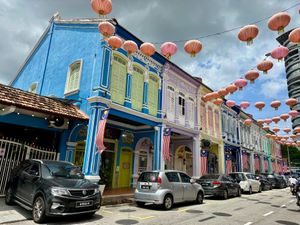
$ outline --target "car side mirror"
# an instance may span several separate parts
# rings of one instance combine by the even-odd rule
[[[191,184],[193,184],[197,181],[195,179],[191,178],[190,181]]]

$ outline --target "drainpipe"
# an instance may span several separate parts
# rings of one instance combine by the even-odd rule
[[[49,32],[50,31],[49,35],[50,33],[50,38],[47,51],[46,56],[45,64],[43,69],[42,78],[39,94],[41,95],[42,93],[42,91],[44,83],[45,75],[48,62],[49,54],[52,40],[54,24],[54,19],[58,17],[60,15],[57,13],[53,15],[49,22],[51,25]]]

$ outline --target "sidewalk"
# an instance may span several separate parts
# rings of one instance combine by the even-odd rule
[[[0,224],[4,224],[16,222],[24,221],[32,217],[30,211],[28,211],[17,205],[10,206],[6,206],[4,197],[0,197]]]

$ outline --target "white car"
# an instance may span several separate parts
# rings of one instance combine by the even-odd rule
[[[229,174],[232,178],[238,182],[242,190],[242,192],[249,192],[249,194],[252,194],[254,192],[261,192],[262,189],[261,184],[259,180],[257,180],[255,175],[251,173],[241,172],[235,172]]]

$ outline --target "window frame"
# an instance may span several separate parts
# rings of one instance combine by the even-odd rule
[[[28,92],[36,94],[38,89],[38,82],[35,82],[31,83],[30,88],[29,86]],[[35,86],[35,89],[31,88],[34,86]]]
[[[65,96],[71,95],[76,93],[79,92],[80,88],[81,78],[83,62],[83,59],[79,59],[71,63],[68,68],[67,78],[66,81],[64,93]],[[78,81],[78,85],[72,90],[69,89],[70,83],[70,78],[72,70],[72,66],[73,67],[77,64],[79,64],[79,70]]]

